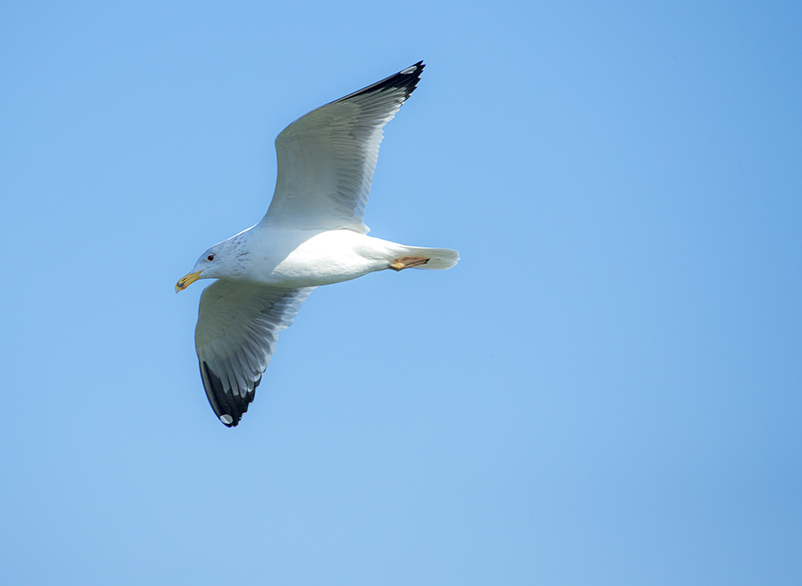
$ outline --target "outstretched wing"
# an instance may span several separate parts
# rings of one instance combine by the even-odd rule
[[[221,279],[205,289],[201,297],[195,339],[202,380],[209,402],[222,423],[229,427],[236,426],[254,398],[256,388],[271,359],[279,332],[289,327],[302,304],[315,287],[285,289],[244,282]]]
[[[372,85],[321,107],[299,118],[280,133],[276,140],[278,167],[276,190],[271,204],[262,222],[297,229],[330,229],[347,228],[367,233],[363,218],[385,124],[391,120],[418,83],[424,64],[419,62],[404,70]]]

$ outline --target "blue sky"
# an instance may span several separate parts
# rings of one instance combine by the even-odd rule
[[[714,2],[224,3],[5,3],[0,10],[0,194],[0,244],[4,253],[0,349],[5,407],[2,441],[0,564],[8,584],[477,584],[621,585],[798,584],[802,578],[802,360],[802,107],[802,10],[795,2]],[[386,272],[315,291],[285,333],[250,411],[236,430],[222,427],[208,406],[197,371],[193,335],[201,283],[176,296],[172,288],[208,246],[258,222],[268,205],[275,179],[274,138],[292,119],[421,59],[428,63],[418,90],[387,127],[366,218],[373,235],[414,245],[456,247],[463,259],[454,270]]]

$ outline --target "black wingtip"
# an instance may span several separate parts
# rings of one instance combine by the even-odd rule
[[[239,423],[243,414],[247,411],[249,405],[255,397],[255,390],[261,379],[254,384],[254,388],[247,393],[246,397],[241,397],[225,390],[222,380],[211,370],[206,362],[200,362],[201,376],[209,403],[221,422],[227,427],[236,427]]]
[[[340,102],[357,96],[369,93],[386,91],[392,89],[404,89],[404,96],[403,100],[406,100],[416,88],[425,65],[422,60],[382,80],[335,101]]]

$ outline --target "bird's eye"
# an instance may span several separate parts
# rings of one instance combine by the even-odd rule
[[[213,254],[211,254],[207,256],[207,261],[213,261],[215,257],[215,255]]]

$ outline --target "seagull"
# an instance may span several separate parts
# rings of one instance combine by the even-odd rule
[[[250,404],[274,352],[278,333],[291,325],[301,305],[316,287],[354,279],[370,273],[390,269],[398,272],[408,268],[445,270],[455,266],[460,258],[456,250],[408,246],[368,236],[363,219],[385,124],[391,120],[416,87],[425,64],[421,61],[393,75],[306,114],[285,128],[275,140],[278,161],[277,180],[272,202],[261,222],[209,248],[201,255],[191,272],[178,281],[175,288],[178,293],[199,279],[218,279],[201,293],[195,341],[201,377],[209,403],[220,421],[227,427],[237,426]]]

